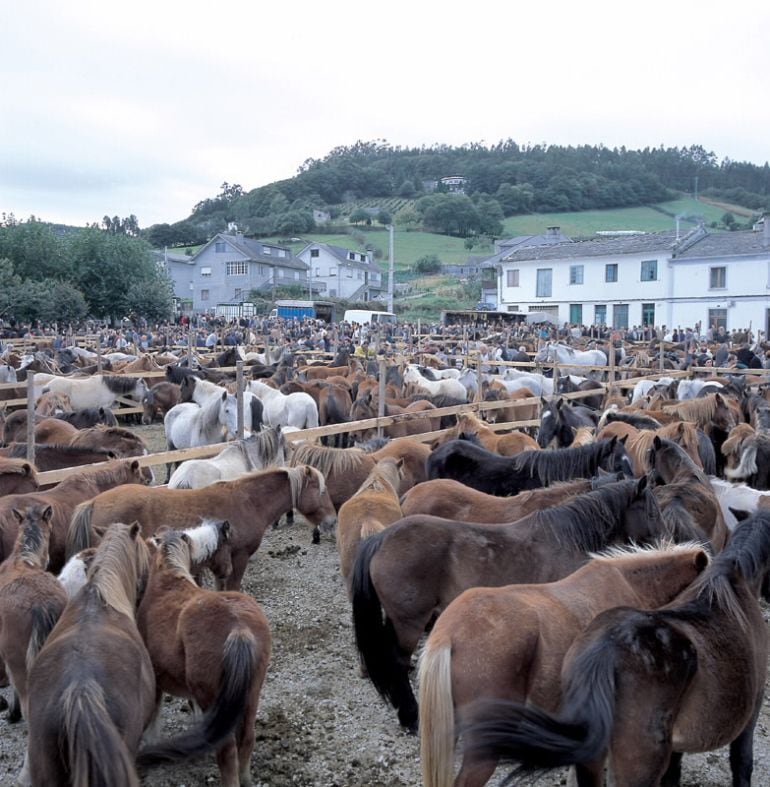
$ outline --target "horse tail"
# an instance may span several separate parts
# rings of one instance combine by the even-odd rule
[[[735,469],[726,469],[725,474],[729,479],[741,479],[750,477],[757,473],[757,458],[758,446],[756,440],[751,440],[742,453],[740,464]]]
[[[312,400],[306,404],[305,428],[317,428],[319,425],[319,410],[314,400]]]
[[[260,651],[256,637],[248,630],[240,629],[231,632],[225,641],[219,692],[214,704],[207,710],[199,724],[179,736],[141,749],[136,762],[141,766],[147,767],[203,755],[218,748],[221,744],[243,721],[244,714],[252,692],[252,684],[257,674]]]
[[[419,666],[419,719],[420,741],[423,784],[427,787],[451,787],[454,780],[453,768],[454,758],[455,724],[451,684],[451,645],[447,642],[434,646],[429,639],[421,656]]]
[[[395,684],[394,664],[397,658],[398,643],[391,621],[384,617],[381,602],[371,579],[370,567],[373,559],[381,547],[383,540],[383,533],[363,540],[359,545],[352,572],[351,591],[354,629],[356,645],[369,677],[380,695],[395,707],[399,707],[400,695]]]
[[[57,605],[49,601],[49,603],[34,607],[31,611],[31,633],[26,654],[26,665],[28,673],[31,668],[35,659],[58,620],[62,611],[62,605]]]
[[[108,712],[106,700],[101,686],[94,680],[89,678],[80,683],[70,684],[63,693],[61,700],[64,734],[67,740],[68,768],[71,784],[76,785],[118,784],[128,787],[138,787],[139,783],[132,756]]]
[[[65,559],[68,560],[83,550],[92,546],[92,538],[91,527],[93,511],[93,501],[91,500],[80,504],[76,507],[67,532],[65,550]]]
[[[361,525],[360,536],[362,540],[375,535],[385,529],[385,525],[376,519],[368,518],[363,520]]]

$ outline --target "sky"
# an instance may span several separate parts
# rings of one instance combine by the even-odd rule
[[[134,0],[131,4],[85,0],[0,0],[0,212],[83,226],[108,215],[137,215],[141,227],[184,219],[199,200],[217,195],[224,180],[248,190],[295,174],[302,162],[356,141],[383,139],[394,145],[491,143],[510,138],[523,143],[623,145],[630,148],[700,144],[724,158],[762,163],[770,159],[770,2],[750,0],[734,5],[714,0],[663,2],[481,0],[476,3],[393,0],[387,3],[230,0],[226,5],[192,0]]]

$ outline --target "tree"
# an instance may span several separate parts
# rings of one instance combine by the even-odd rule
[[[734,215],[730,212],[726,212],[722,217],[722,222],[725,227],[731,231],[737,229],[737,223]]]
[[[113,234],[118,234],[127,235],[132,237],[136,237],[140,234],[140,230],[137,218],[134,214],[129,215],[131,216],[121,219],[118,215],[111,218],[107,215],[103,216],[102,225],[104,230]]]
[[[478,200],[476,207],[480,219],[479,232],[491,236],[498,236],[502,234],[503,228],[502,222],[504,217],[502,209],[498,201],[491,197],[483,197]]]
[[[88,304],[82,292],[71,283],[52,280],[41,283],[48,296],[41,305],[39,319],[47,323],[60,322],[75,322],[83,319],[88,313]]]
[[[423,274],[434,274],[440,272],[442,263],[438,256],[434,254],[421,256],[414,264],[414,271]]]
[[[392,218],[390,213],[386,209],[381,209],[378,213],[376,218],[378,223],[384,226],[390,225],[392,222]]]
[[[478,233],[481,229],[481,219],[479,213],[470,198],[461,194],[439,194],[434,196],[432,204],[423,214],[423,224],[442,233],[463,237]]]
[[[416,190],[414,184],[410,179],[405,179],[398,188],[397,192],[398,196],[406,198],[411,198],[416,194]]]
[[[407,205],[400,209],[395,216],[395,221],[396,225],[402,227],[407,231],[411,231],[420,224],[421,218],[419,213],[414,208]]]
[[[128,313],[134,313],[150,320],[161,321],[170,317],[172,312],[172,291],[171,283],[167,280],[158,280],[154,281],[140,281],[131,285],[126,295],[126,306]]]
[[[358,225],[362,222],[366,223],[371,221],[370,217],[368,212],[362,208],[356,208],[350,213],[349,217],[349,221],[354,224]]]
[[[6,225],[0,229],[0,258],[7,258],[12,261],[14,271],[22,280],[30,278],[38,280],[50,277],[65,278],[71,273],[61,239],[48,225],[35,220]]]
[[[309,232],[313,230],[315,225],[311,212],[295,210],[283,214],[277,217],[276,225],[277,231],[283,235],[295,235]]]

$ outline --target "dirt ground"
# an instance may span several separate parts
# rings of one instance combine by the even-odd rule
[[[360,678],[354,650],[349,602],[339,572],[337,553],[332,536],[324,536],[319,546],[310,545],[310,527],[299,523],[269,532],[248,570],[244,589],[261,603],[270,622],[273,639],[273,656],[266,680],[257,721],[257,741],[252,761],[252,775],[255,786],[284,787],[291,785],[334,787],[415,787],[421,783],[418,739],[400,732],[393,710],[385,706],[367,680]],[[218,783],[218,773],[213,757],[201,761],[157,769],[144,776],[142,784],[154,787],[197,787]],[[727,749],[712,753],[684,757],[682,784],[686,787],[716,787],[730,783]],[[0,715],[0,785],[10,785],[21,767],[26,739],[26,724],[8,725],[4,713]],[[770,785],[770,704],[766,698],[756,730],[754,785]],[[164,732],[173,733],[189,723],[191,716],[179,701],[168,700],[164,709]],[[162,430],[157,426],[139,429],[154,451],[162,449]],[[544,786],[566,784],[566,773],[560,772],[536,782]]]

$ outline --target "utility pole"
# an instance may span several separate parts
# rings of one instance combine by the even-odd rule
[[[698,199],[698,188],[699,176],[696,175],[694,178],[694,198],[696,202]]]
[[[392,313],[394,308],[393,299],[394,301],[394,227],[391,223],[388,228],[389,234],[389,261],[388,284],[388,311]]]

